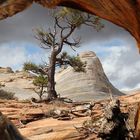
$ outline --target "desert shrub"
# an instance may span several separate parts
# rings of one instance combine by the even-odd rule
[[[36,86],[43,87],[41,86],[46,87],[47,87],[48,82],[48,78],[43,76],[44,75],[39,75],[41,76],[35,77],[34,81],[33,79],[33,84]]]
[[[36,72],[38,72],[38,66],[35,64],[31,62],[25,62],[23,65],[23,70],[26,71],[30,70]]]
[[[35,77],[34,81],[33,79],[33,84],[39,88],[38,92],[37,90],[34,90],[38,95],[40,99],[41,101],[42,99],[43,93],[44,95],[46,91],[44,91],[44,88],[47,87],[48,82],[48,78],[43,76],[44,75],[39,75],[41,76]]]
[[[15,93],[3,90],[4,89],[0,89],[0,99],[4,99],[11,100],[15,99],[14,94],[15,96]]]

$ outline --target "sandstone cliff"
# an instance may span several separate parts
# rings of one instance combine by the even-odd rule
[[[75,72],[74,73],[73,68],[70,67],[56,74],[56,89],[61,96],[65,96],[71,98],[75,100],[92,100],[96,99],[96,100],[110,97],[110,93],[114,96],[119,96],[124,94],[122,93],[113,86],[109,81],[106,75],[105,74],[99,59],[98,58],[94,52],[88,51],[90,52],[85,52],[80,54],[80,57],[83,62],[86,62],[86,72],[79,72],[81,73]]]

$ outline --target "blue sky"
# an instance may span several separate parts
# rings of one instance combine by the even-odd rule
[[[100,59],[106,74],[110,80],[117,88],[122,89],[129,89],[140,88],[140,56],[137,49],[135,40],[128,32],[121,28],[113,24],[106,21],[103,21],[105,28],[99,32],[87,27],[83,26],[80,30],[75,33],[75,36],[81,36],[82,40],[81,47],[75,52],[70,49],[66,48],[66,50],[72,54],[76,54],[81,52],[90,50],[95,52]],[[38,64],[47,59],[49,52],[45,51],[39,47],[39,42],[34,38],[34,34],[33,29],[39,27],[43,27],[46,29],[52,25],[52,19],[50,16],[49,11],[37,5],[33,5],[31,8],[15,16],[2,21],[0,21],[0,57],[1,55],[0,62],[0,66],[6,67],[9,66],[15,70],[17,69],[21,69],[24,62],[28,61],[32,61]]]

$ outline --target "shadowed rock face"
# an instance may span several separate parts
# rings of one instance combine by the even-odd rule
[[[56,74],[56,90],[63,96],[69,97],[75,100],[96,100],[108,98],[110,97],[110,94],[108,93],[112,93],[114,97],[115,96],[119,96],[124,94],[122,93],[113,86],[109,81],[103,70],[102,66],[99,59],[98,58],[94,52],[88,51],[90,52],[85,52],[80,54],[80,57],[83,62],[86,62],[86,70],[85,74],[84,72],[77,73],[79,72],[74,72],[73,68],[70,67]]]
[[[0,19],[4,19],[13,15],[24,10],[34,2],[41,4],[42,6],[51,8],[57,6],[65,6],[74,8],[89,12],[93,14],[95,14],[102,18],[106,19],[124,28],[130,32],[136,39],[137,40],[139,49],[140,49],[140,0],[95,0],[6,0],[2,0],[2,1],[0,4]]]

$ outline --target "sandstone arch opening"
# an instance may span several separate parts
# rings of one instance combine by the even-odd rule
[[[111,0],[105,0],[101,1],[95,0],[86,0],[88,1],[80,0],[54,0],[50,1],[46,0],[45,1],[41,0],[17,0],[15,1],[4,1],[1,3],[0,10],[0,19],[4,19],[5,18],[13,15],[24,10],[25,9],[34,2],[36,2],[46,7],[54,7],[58,5],[65,5],[71,7],[82,9],[95,14],[112,22],[121,26],[130,32],[136,39],[138,44],[138,48],[140,48],[139,46],[140,38],[140,18],[139,14],[140,8],[140,4],[139,0],[131,1],[133,0],[128,0],[122,1],[120,0],[116,2]]]
[[[60,5],[58,4],[63,5],[67,6],[68,2],[64,3],[66,2],[62,3],[64,2],[57,4]],[[72,7],[77,7],[76,3],[74,3],[73,2]],[[128,53],[127,50],[124,50],[123,54],[124,53]],[[106,89],[105,89],[104,88],[101,90],[106,91]],[[82,11],[83,10],[85,9],[81,9],[79,6],[78,9],[79,7]],[[94,54],[93,57],[95,56]],[[138,77],[137,74],[136,76]],[[130,82],[132,81],[127,81]],[[128,74],[130,74],[129,72]],[[70,3],[69,2],[69,4],[70,4]],[[90,10],[90,12],[91,12],[91,11]],[[137,36],[137,33],[136,34]],[[113,47],[113,49],[114,49],[114,48]],[[86,53],[86,55],[87,55],[87,54]],[[105,78],[104,77],[104,79],[105,79]],[[16,86],[17,86],[17,85],[16,84]],[[107,91],[107,92],[108,92],[109,91]]]

